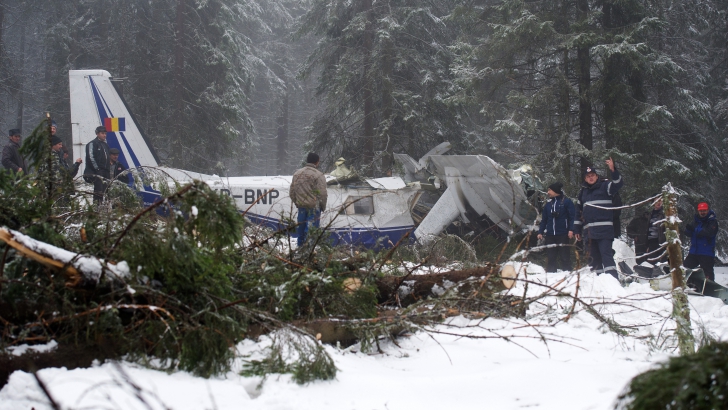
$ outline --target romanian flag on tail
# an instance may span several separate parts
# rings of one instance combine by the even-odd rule
[[[125,118],[104,118],[104,126],[108,132],[117,132],[121,131],[122,132],[126,131],[125,128]]]

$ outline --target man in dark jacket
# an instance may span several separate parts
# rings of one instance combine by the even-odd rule
[[[103,196],[106,189],[107,183],[111,176],[110,171],[109,147],[106,141],[106,127],[100,126],[95,129],[97,138],[88,143],[86,147],[86,168],[84,172],[84,179],[91,179],[94,185],[94,202],[99,203],[103,200]]]
[[[590,265],[597,274],[607,273],[619,280],[618,273],[614,259],[612,245],[614,237],[614,220],[612,206],[612,198],[624,184],[620,174],[615,167],[613,160],[610,158],[605,161],[611,173],[611,179],[600,179],[593,167],[587,167],[584,173],[584,183],[580,192],[577,204],[577,217],[574,223],[577,240],[581,239],[582,233],[587,242],[591,261]]]
[[[689,252],[683,263],[684,267],[692,269],[700,266],[705,273],[705,277],[713,281],[715,280],[714,270],[716,238],[719,228],[719,226],[716,215],[709,207],[708,203],[702,202],[697,205],[697,213],[694,217],[693,223],[685,225],[684,233],[691,236],[691,244]]]
[[[564,195],[562,182],[556,182],[548,187],[547,194],[550,198],[544,206],[538,236],[539,240],[543,238],[544,232],[546,236],[545,245],[556,245],[547,249],[548,261],[547,268],[547,272],[556,272],[557,268],[557,263],[560,262],[560,268],[565,271],[571,271],[569,239],[573,238],[575,211],[574,203],[569,198]]]
[[[635,252],[637,265],[647,260],[651,262],[657,261],[662,262],[666,262],[667,258],[662,246],[666,241],[665,230],[663,224],[665,217],[662,205],[662,199],[658,198],[653,204],[653,209],[650,211],[645,211],[643,215],[634,218],[627,227],[627,235],[635,241]]]
[[[73,179],[78,173],[81,163],[83,162],[81,158],[77,158],[77,160],[72,164],[69,163],[70,154],[68,150],[64,145],[63,150],[63,161],[62,166],[65,168],[70,179]]]
[[[3,148],[2,155],[2,166],[7,169],[17,173],[22,172],[27,172],[27,165],[24,159],[19,152],[21,136],[21,131],[18,129],[11,129],[9,132],[9,143]]]
[[[636,263],[640,264],[648,258],[646,254],[648,245],[648,237],[650,225],[650,212],[646,210],[643,212],[637,212],[640,214],[631,220],[627,226],[626,230],[628,237],[632,238],[634,242],[635,250]]]
[[[123,183],[128,185],[130,174],[125,174],[120,177],[123,172],[127,170],[127,167],[125,166],[118,160],[120,153],[119,149],[115,148],[111,148],[109,152],[110,152],[110,159],[112,174],[112,179],[117,179]]]
[[[661,197],[653,203],[653,209],[650,215],[649,227],[649,231],[647,239],[647,248],[648,258],[655,260],[660,257],[659,262],[667,262],[667,254],[663,251],[658,251],[666,241],[665,228],[663,224],[665,216]]]

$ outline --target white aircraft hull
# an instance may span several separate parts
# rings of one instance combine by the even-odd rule
[[[85,146],[96,137],[94,131],[98,125],[107,125],[107,142],[109,146],[120,150],[119,160],[129,168],[151,167],[162,171],[175,181],[202,180],[215,189],[234,198],[238,209],[250,223],[277,229],[284,229],[296,224],[297,211],[288,194],[292,176],[252,177],[220,177],[160,166],[159,159],[112,82],[110,74],[103,70],[71,70],[69,74],[73,144],[73,158],[85,158]],[[387,247],[397,243],[405,234],[414,230],[415,226],[410,212],[419,197],[419,189],[407,187],[401,178],[379,178],[365,181],[357,186],[329,185],[327,209],[322,215],[320,226],[330,231],[334,244],[344,243],[369,247],[380,246]],[[139,194],[145,204],[151,204],[160,197],[160,193],[147,185]],[[295,230],[290,230],[290,234],[295,237]]]

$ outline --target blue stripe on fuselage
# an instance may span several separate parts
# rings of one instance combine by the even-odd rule
[[[127,140],[123,132],[119,131],[119,135],[131,158],[131,165],[125,156],[118,138],[115,132],[107,132],[107,143],[110,147],[119,149],[121,153],[120,156],[119,161],[128,168],[136,168],[140,166],[140,163],[133,150]],[[88,77],[91,85],[100,120],[100,124],[104,124],[104,120],[107,118],[113,118],[114,116],[107,104],[104,97],[99,91],[91,76]]]
[[[358,245],[370,248],[375,248],[380,247],[387,248],[391,247],[395,244],[408,232],[414,231],[415,226],[397,226],[378,229],[374,227],[328,228],[333,245],[345,244],[348,245]],[[249,212],[244,215],[250,222],[256,225],[267,227],[279,231],[288,228],[287,224],[277,219],[255,214]],[[294,229],[290,233],[290,237],[298,237]]]

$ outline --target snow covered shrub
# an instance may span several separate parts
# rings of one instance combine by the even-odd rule
[[[650,370],[635,377],[620,398],[615,408],[620,409],[639,410],[662,409],[683,410],[692,409],[724,409],[728,400],[728,342],[711,342],[699,349],[695,354],[674,357],[656,369]]]

